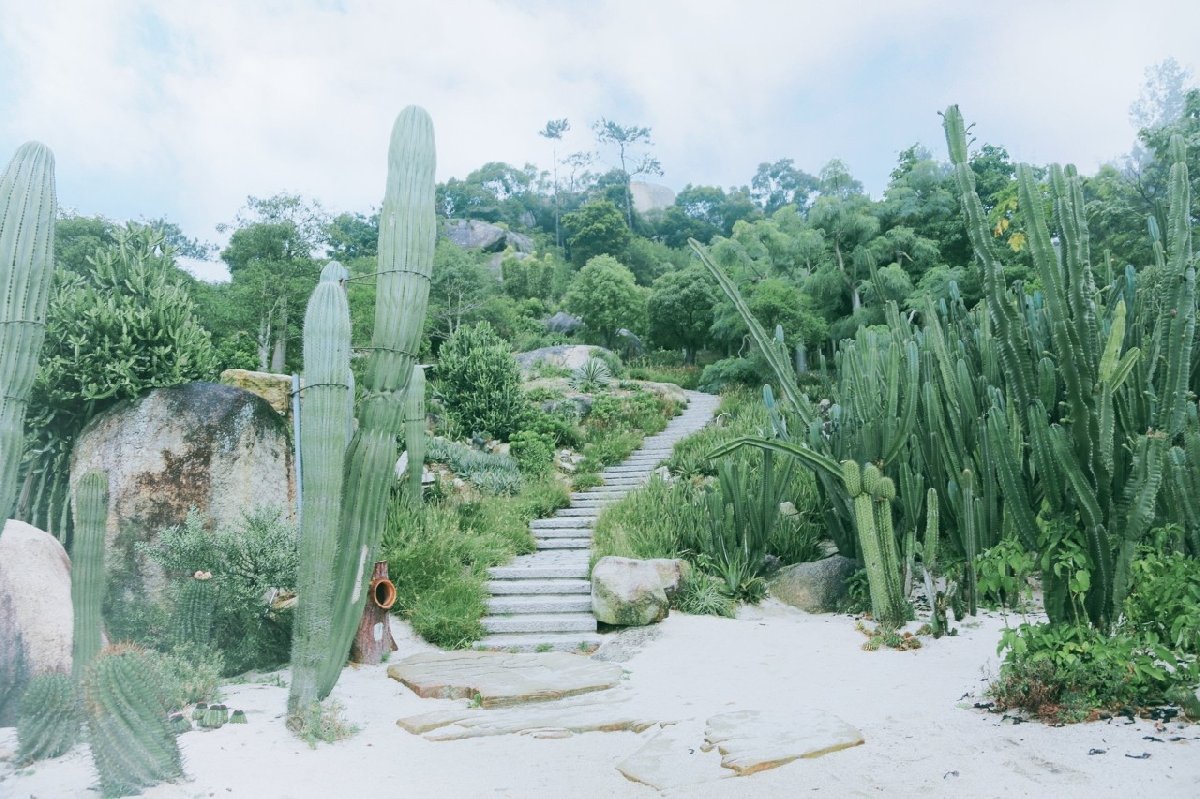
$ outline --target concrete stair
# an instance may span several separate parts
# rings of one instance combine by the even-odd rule
[[[571,494],[571,506],[559,510],[551,517],[531,521],[530,528],[538,551],[518,557],[510,564],[489,569],[487,614],[481,621],[488,634],[476,644],[481,648],[515,651],[555,651],[590,652],[601,643],[591,611],[589,562],[592,528],[601,510],[647,482],[659,464],[670,457],[674,443],[708,424],[714,414],[720,398],[696,392],[687,392],[690,406],[661,432],[644,440],[643,446],[622,463],[607,469],[600,475],[605,484]]]

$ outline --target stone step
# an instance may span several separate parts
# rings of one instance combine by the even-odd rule
[[[507,614],[525,614],[592,613],[592,603],[590,593],[586,594],[547,594],[494,596],[487,600],[488,612],[495,616]]]
[[[476,648],[519,652],[560,651],[582,653],[590,652],[599,647],[603,639],[597,632],[576,632],[574,633],[533,633],[499,634],[486,636],[475,644]]]
[[[586,595],[590,597],[591,583],[587,579],[541,578],[519,578],[515,579],[492,579],[484,585],[491,596],[524,595],[546,595],[555,596]]]
[[[481,620],[485,630],[491,633],[515,633],[534,632],[538,633],[571,632],[596,632],[596,621],[591,612],[585,613],[564,613],[526,614],[511,616],[486,616]]]
[[[589,519],[594,519],[598,516],[598,512],[592,508],[568,507],[557,511],[554,518],[581,517],[585,517]]]
[[[546,529],[560,529],[570,527],[586,527],[590,526],[591,520],[585,517],[573,518],[552,517],[532,520],[530,523],[530,528],[535,531]]]
[[[489,576],[496,580],[526,581],[543,580],[585,580],[589,575],[589,565],[586,557],[582,557],[578,564],[571,563],[523,566],[500,566],[488,568]]]
[[[586,527],[572,526],[552,529],[540,528],[532,531],[535,540],[546,538],[590,538],[592,533],[591,527]]]
[[[538,550],[569,549],[586,549],[590,548],[591,536],[584,538],[560,538],[536,540],[535,544]]]

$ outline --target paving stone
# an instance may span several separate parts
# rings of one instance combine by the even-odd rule
[[[813,758],[862,744],[865,739],[860,731],[836,716],[817,710],[795,713],[746,710],[719,714],[708,719],[706,725],[706,747],[714,747],[722,754],[722,766],[743,775],[777,767],[801,758]]]

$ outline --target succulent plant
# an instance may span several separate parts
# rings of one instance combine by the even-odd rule
[[[74,682],[69,675],[59,672],[50,672],[37,675],[31,679],[23,695],[17,725],[18,760],[26,762],[59,756],[68,751],[78,739],[82,718],[82,711]]]
[[[80,478],[75,489],[75,527],[71,566],[71,588],[73,612],[73,676],[78,682],[102,647],[103,631],[102,607],[105,591],[105,542],[108,508],[108,479],[102,472],[89,471]]]

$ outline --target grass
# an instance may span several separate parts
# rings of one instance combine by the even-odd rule
[[[662,383],[668,383],[677,385],[684,389],[696,389],[702,370],[699,366],[684,366],[640,366],[630,367],[629,374],[631,379]]]
[[[328,701],[320,703],[314,703],[307,708],[289,716],[288,726],[299,738],[315,749],[318,742],[331,743],[348,738],[358,732],[359,728],[347,722],[343,716],[343,708],[338,702]]]

